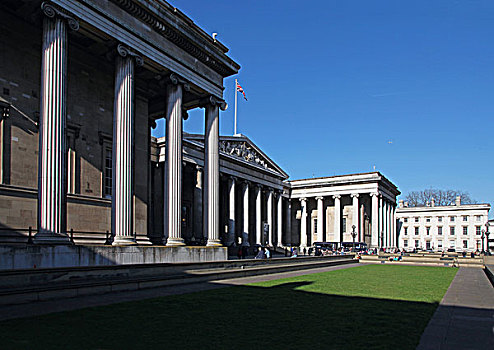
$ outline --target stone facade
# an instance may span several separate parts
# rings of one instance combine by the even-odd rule
[[[459,252],[467,251],[468,252],[487,249],[487,237],[482,238],[487,228],[488,219],[488,215],[490,208],[490,204],[461,204],[461,199],[459,196],[453,205],[443,206],[435,206],[433,201],[429,206],[417,207],[408,207],[402,200],[396,212],[399,247],[407,250],[411,250],[415,248],[424,249],[430,249],[436,251],[445,251],[448,249],[453,249]],[[484,248],[481,241],[484,240]]]
[[[26,235],[29,226],[35,234],[34,241],[49,243],[67,243],[68,232],[73,232],[76,241],[84,234],[84,243],[102,243],[108,231],[113,234],[115,242],[121,244],[151,243],[150,216],[156,214],[151,206],[151,128],[157,118],[172,118],[168,108],[173,105],[178,112],[177,127],[167,138],[181,137],[181,115],[194,108],[209,108],[217,118],[219,108],[225,107],[222,100],[223,78],[236,73],[240,67],[226,55],[227,48],[204,32],[179,11],[164,1],[85,1],[75,0],[35,1],[7,1],[0,3],[1,15],[0,85],[3,109],[0,127],[0,171],[1,225],[9,237]],[[217,140],[219,130],[211,130],[205,125],[208,137]],[[184,92],[180,97],[168,93],[173,85]],[[220,159],[212,159],[202,166],[213,167]],[[180,178],[171,188],[181,191],[182,183]],[[209,173],[213,180],[219,175],[217,170]],[[181,227],[180,215],[174,220]]]
[[[222,97],[224,78],[237,73],[240,67],[227,56],[228,48],[205,33],[181,12],[164,1],[134,0],[55,0],[51,1],[5,0],[0,5],[0,87],[2,117],[0,124],[0,243],[20,243],[31,240],[36,244],[120,245],[191,246],[227,247],[265,245],[276,247],[309,246],[318,241],[341,243],[352,241],[351,228],[355,224],[356,240],[372,247],[395,247],[394,210],[398,189],[380,173],[357,174],[314,179],[287,181],[288,175],[245,135],[220,136],[218,125],[221,110],[227,107]],[[204,109],[204,135],[183,134],[182,121],[195,107]],[[151,130],[159,118],[166,119],[166,137],[151,138]]]
[[[332,243],[336,246],[358,242],[366,243],[369,248],[393,248],[397,246],[395,226],[395,218],[396,196],[400,194],[396,186],[378,172],[367,173],[288,181],[290,192],[290,198],[293,209],[291,219],[291,241],[296,245],[309,246],[316,242],[323,242]]]

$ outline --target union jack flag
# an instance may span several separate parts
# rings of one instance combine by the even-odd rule
[[[245,100],[248,101],[248,100],[245,93],[243,89],[237,81],[236,84],[236,90],[237,92],[241,92],[242,93]]]

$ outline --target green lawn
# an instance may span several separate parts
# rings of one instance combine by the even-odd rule
[[[25,319],[0,322],[0,348],[5,349],[168,349],[330,349],[415,349],[421,334],[456,273],[454,268],[376,265],[367,265],[358,267],[273,281],[186,294],[60,313]]]

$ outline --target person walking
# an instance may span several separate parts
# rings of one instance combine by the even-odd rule
[[[271,258],[271,254],[269,248],[266,248],[266,258],[269,259]]]

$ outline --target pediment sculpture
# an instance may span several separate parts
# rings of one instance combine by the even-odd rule
[[[235,156],[243,159],[248,162],[252,162],[267,169],[269,164],[262,158],[258,154],[252,147],[245,142],[221,141],[219,147],[221,151],[229,155]]]

